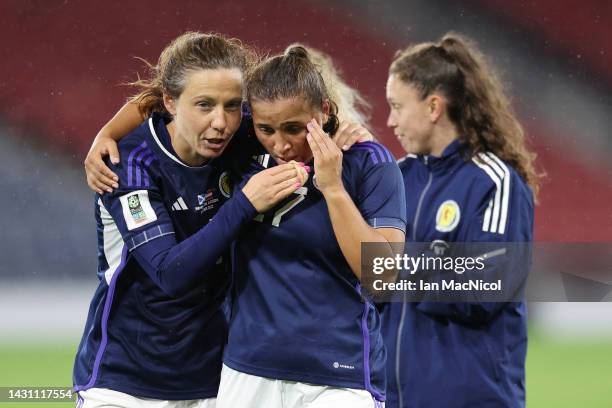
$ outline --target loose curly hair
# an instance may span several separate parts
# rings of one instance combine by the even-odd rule
[[[452,32],[445,35],[436,43],[431,42],[418,44],[396,53],[389,71],[389,75],[395,75],[404,82],[415,87],[423,99],[435,92],[441,92],[447,101],[447,113],[450,119],[458,128],[460,141],[466,148],[467,158],[471,158],[484,151],[490,151],[514,168],[537,196],[540,176],[536,171],[534,165],[536,154],[530,151],[527,147],[523,128],[517,119],[500,80],[483,55],[472,41],[458,34]]]

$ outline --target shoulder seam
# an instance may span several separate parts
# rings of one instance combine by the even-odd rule
[[[381,163],[388,163],[395,162],[395,160],[390,152],[385,147],[378,143],[372,142],[364,142],[360,143],[357,143],[352,146],[351,149],[358,150],[367,151],[371,160],[375,165]]]
[[[127,163],[127,184],[131,187],[149,187],[150,183],[150,180],[146,170],[155,159],[154,153],[150,150],[145,140],[141,144],[131,150],[128,156]]]

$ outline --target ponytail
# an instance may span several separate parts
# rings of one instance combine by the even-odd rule
[[[470,158],[481,152],[490,151],[512,166],[537,195],[539,188],[539,175],[535,172],[534,163],[536,155],[527,148],[523,129],[516,117],[509,100],[499,79],[482,54],[469,39],[454,33],[447,33],[438,43],[423,43],[397,53],[390,67],[389,75],[397,75],[399,79],[415,87],[423,99],[435,92],[443,94],[447,102],[447,114],[460,133],[459,138],[466,147]]]

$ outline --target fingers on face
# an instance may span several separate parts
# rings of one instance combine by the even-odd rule
[[[330,145],[335,145],[327,135],[318,124],[316,121],[312,120],[308,125],[309,135],[309,144],[313,153],[315,157],[327,154],[331,148]]]

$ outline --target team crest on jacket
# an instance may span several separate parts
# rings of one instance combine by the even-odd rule
[[[459,206],[456,201],[452,200],[447,200],[442,203],[438,209],[436,216],[436,230],[443,232],[449,232],[456,228],[460,220],[461,213]]]
[[[219,180],[219,189],[222,194],[227,198],[229,198],[231,193],[231,184],[228,172],[223,172],[220,177]]]

